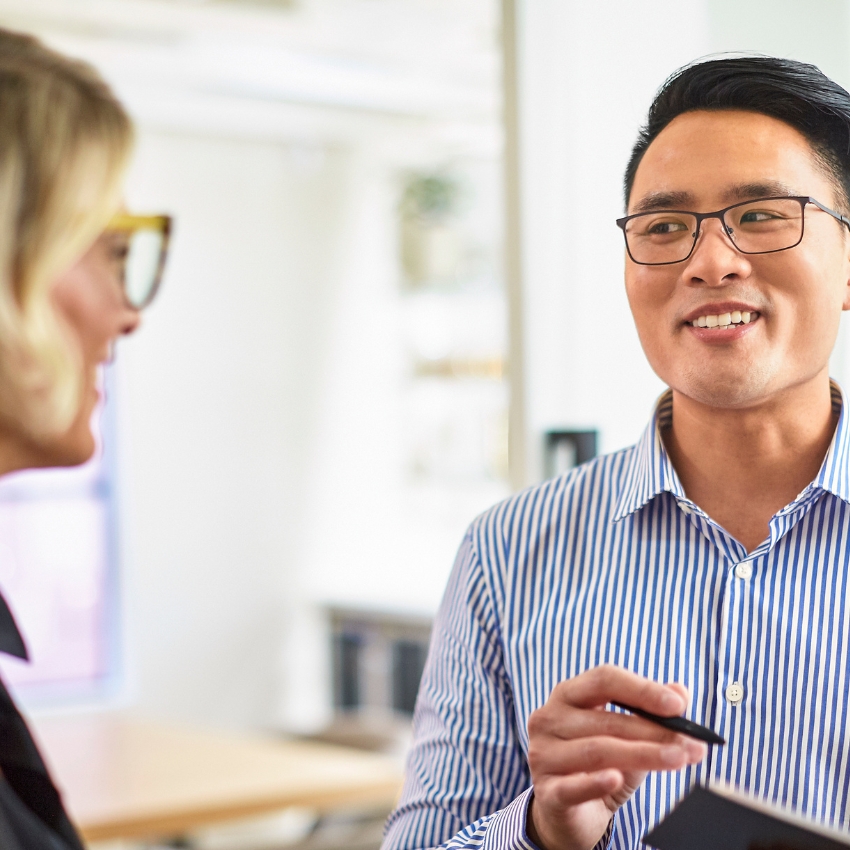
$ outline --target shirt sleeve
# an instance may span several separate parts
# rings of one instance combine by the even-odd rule
[[[532,793],[527,761],[517,733],[512,691],[505,665],[497,613],[471,530],[461,545],[433,631],[432,640],[415,710],[413,747],[408,759],[405,784],[398,806],[388,820],[382,850],[419,850],[423,848],[499,848],[503,850],[536,850],[525,830],[528,802]]]

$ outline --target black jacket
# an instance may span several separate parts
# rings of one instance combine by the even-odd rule
[[[24,720],[18,711],[2,682],[0,682],[0,810],[0,849],[5,850],[85,850],[64,810],[61,800]],[[5,600],[0,595],[0,651],[24,659],[28,657],[25,645]]]

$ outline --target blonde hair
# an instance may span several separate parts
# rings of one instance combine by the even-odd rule
[[[119,205],[122,179],[133,141],[132,125],[126,112],[94,69],[50,50],[33,37],[0,29],[0,420],[13,423],[35,439],[66,431],[77,414],[83,374],[79,345],[54,308],[50,292],[55,279],[77,261],[100,234]]]

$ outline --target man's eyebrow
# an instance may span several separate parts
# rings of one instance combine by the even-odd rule
[[[779,181],[763,181],[737,185],[728,190],[724,195],[730,202],[778,196],[794,196],[799,194],[787,185]]]
[[[690,192],[682,191],[676,192],[656,192],[648,194],[639,200],[634,206],[633,213],[638,213],[659,210],[669,210],[674,209],[683,210],[687,210],[689,204],[693,205],[693,196]]]
[[[779,181],[762,181],[736,185],[724,192],[723,197],[730,203],[754,199],[779,196],[795,196],[799,194],[786,184]],[[643,197],[635,204],[633,213],[638,213],[662,210],[687,210],[692,209],[695,202],[693,193],[685,191],[676,191],[672,192],[653,192]]]

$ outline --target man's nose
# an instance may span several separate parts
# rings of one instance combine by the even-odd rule
[[[749,259],[738,250],[731,235],[727,232],[721,220],[717,218],[702,220],[694,250],[686,263],[684,277],[692,282],[713,285],[721,285],[732,279],[748,276],[751,270]]]

